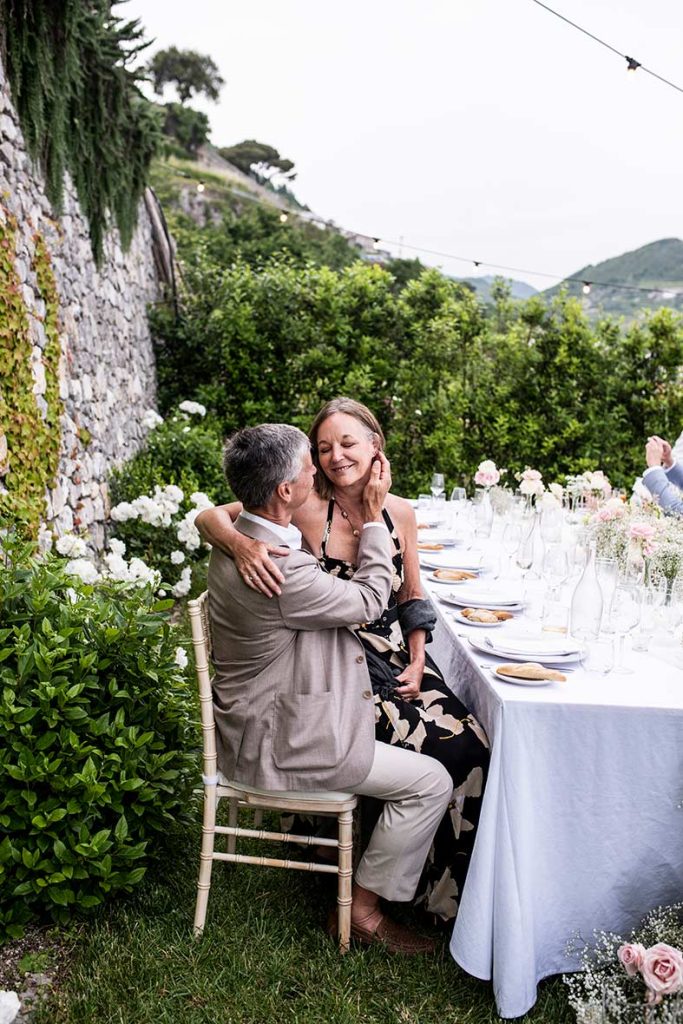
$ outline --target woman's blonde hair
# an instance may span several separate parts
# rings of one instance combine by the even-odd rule
[[[373,435],[378,449],[384,451],[385,438],[379,422],[371,411],[363,404],[347,397],[340,396],[329,401],[322,407],[316,416],[310,428],[308,436],[311,444],[312,458],[317,470],[314,480],[315,491],[324,499],[330,499],[333,494],[333,487],[320,466],[317,447],[317,436],[321,424],[332,415],[338,413],[345,413],[355,418],[367,431],[369,435]]]

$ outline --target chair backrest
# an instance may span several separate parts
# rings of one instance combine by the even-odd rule
[[[210,667],[212,643],[209,609],[208,591],[204,591],[197,599],[188,602],[188,608],[199,691],[203,747],[204,779],[216,777],[217,769],[216,742]]]

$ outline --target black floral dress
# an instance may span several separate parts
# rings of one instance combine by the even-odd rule
[[[489,745],[485,732],[474,717],[448,687],[435,663],[427,654],[420,696],[416,701],[404,701],[387,682],[386,664],[390,666],[391,675],[400,674],[411,659],[400,625],[397,596],[404,579],[403,558],[398,537],[388,513],[384,509],[383,514],[396,548],[392,589],[387,609],[378,620],[360,625],[357,633],[366,650],[374,695],[376,718],[376,739],[423,753],[440,761],[448,769],[454,784],[453,798],[437,831],[416,898],[431,913],[444,920],[453,919],[456,915],[474,843],[489,760]],[[326,555],[335,504],[333,498],[329,503],[327,521],[322,542],[320,563],[324,571],[344,579],[351,579],[356,568],[353,564]]]

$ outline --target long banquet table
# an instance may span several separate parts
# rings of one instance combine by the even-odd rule
[[[486,666],[502,663],[471,648],[467,636],[489,632],[454,622],[451,607],[437,600],[445,585],[431,582],[425,572],[423,580],[439,615],[431,651],[453,690],[477,716],[491,740],[491,763],[474,851],[450,946],[454,959],[469,974],[492,982],[499,1014],[506,1019],[521,1016],[535,1004],[538,981],[550,975],[578,969],[577,939],[593,943],[595,930],[629,934],[650,908],[683,900],[683,647],[655,646],[649,654],[629,654],[635,675],[597,675],[573,666],[566,682],[531,688],[497,681]],[[530,625],[518,614],[514,627]]]

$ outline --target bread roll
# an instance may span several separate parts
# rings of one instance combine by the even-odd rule
[[[473,609],[467,608],[462,610],[462,615],[470,621],[475,622],[496,624],[499,621],[496,613],[488,609]]]
[[[538,663],[520,663],[516,664],[507,664],[499,666],[496,670],[496,674],[503,676],[534,680],[566,681],[566,676],[556,670],[550,669]]]
[[[444,546],[440,543],[418,542],[417,545],[418,550],[423,551],[439,551],[443,550]]]
[[[452,581],[458,581],[472,579],[477,579],[476,574],[465,570],[457,569],[437,569],[433,574],[435,578]]]

